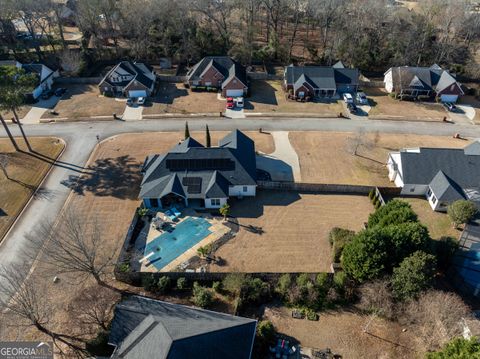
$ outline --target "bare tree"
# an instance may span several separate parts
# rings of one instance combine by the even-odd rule
[[[54,312],[53,304],[47,293],[45,286],[42,286],[40,281],[33,277],[28,277],[29,268],[16,266],[9,268],[0,268],[0,307],[6,315],[11,315],[19,319],[24,320],[27,325],[35,327],[37,330],[51,338],[58,349],[63,353],[61,343],[73,351],[75,356],[80,357],[84,356],[85,352],[81,345],[81,341],[76,337],[51,331],[49,320]]]
[[[417,300],[409,302],[405,307],[404,314],[400,319],[415,330],[420,345],[423,345],[425,350],[436,350],[455,337],[461,336],[463,331],[462,322],[462,318],[468,318],[471,312],[467,306],[457,294],[440,291],[432,290],[425,293]]]
[[[82,65],[82,56],[78,51],[74,51],[66,49],[59,56],[63,70],[67,73],[74,76],[78,74]]]
[[[373,145],[371,137],[366,134],[364,128],[360,128],[354,133],[353,137],[348,137],[346,142],[346,146],[347,152],[351,153],[352,155],[357,156],[360,148],[368,149],[372,149]]]
[[[99,285],[110,289],[121,293],[121,291],[107,283],[104,278],[112,270],[118,250],[118,246],[114,251],[109,245],[108,248],[102,237],[100,228],[97,222],[88,223],[81,214],[72,208],[65,211],[61,214],[56,223],[49,223],[43,224],[38,232],[29,236],[33,248],[43,247],[43,253],[39,256],[40,260],[44,261],[56,267],[59,273],[73,273],[77,274],[79,280],[84,280],[90,277],[94,279]]]
[[[358,307],[362,310],[369,313],[391,319],[395,316],[395,312],[393,296],[390,287],[390,283],[388,279],[382,279],[366,283],[358,288],[360,300]]]

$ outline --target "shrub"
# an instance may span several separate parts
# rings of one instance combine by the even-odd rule
[[[222,283],[219,281],[214,281],[212,285],[212,289],[217,293],[220,293],[222,289]]]
[[[258,323],[257,328],[257,337],[261,339],[263,341],[267,343],[273,342],[273,341],[275,337],[275,329],[273,325],[270,321],[266,320],[263,320]]]
[[[160,277],[157,283],[157,290],[160,294],[164,294],[169,290],[171,281],[169,277],[165,276],[161,276],[163,277]]]
[[[177,281],[176,285],[177,289],[182,290],[186,289],[188,284],[186,279],[185,277],[181,277],[177,279]]]
[[[307,319],[313,321],[318,321],[319,319],[319,318],[318,314],[314,311],[310,309],[307,309],[305,314]]]
[[[328,289],[329,285],[329,275],[326,273],[319,273],[316,277],[315,279],[315,283],[318,288],[320,289],[324,289],[324,290]]]
[[[477,338],[473,337],[469,339],[461,338],[462,337],[454,339],[448,343],[440,350],[436,352],[426,354],[426,359],[461,359],[476,358],[480,358],[480,342]]]
[[[368,196],[370,200],[374,200],[373,199],[375,195],[375,190],[373,189],[372,188],[369,192]]]
[[[150,291],[154,291],[156,286],[155,277],[154,278],[153,274],[149,274],[142,277],[142,285],[145,290]]]
[[[374,205],[375,210],[376,209],[379,209],[381,207],[381,203],[378,199],[377,201]]]
[[[433,253],[435,253],[437,260],[437,265],[440,270],[446,270],[450,265],[453,259],[454,254],[458,248],[458,242],[455,238],[449,237],[441,237],[439,240],[431,242],[433,246]]]
[[[130,264],[128,262],[124,262],[119,265],[119,271],[123,273],[127,273],[130,269]]]
[[[281,276],[278,280],[277,285],[275,289],[275,292],[279,294],[282,298],[286,298],[290,289],[292,285],[292,279],[290,274],[286,273]]]
[[[474,203],[470,201],[464,200],[458,200],[449,205],[447,211],[449,216],[452,221],[454,226],[456,227],[461,224],[465,224],[469,222],[477,213],[477,209]]]
[[[149,210],[147,208],[141,207],[142,208],[138,208],[137,212],[138,216],[143,217],[147,215]]]
[[[399,200],[394,200],[390,201],[384,206],[382,206],[369,216],[368,223],[369,228],[376,226],[386,226],[392,224],[398,224],[408,222],[418,222],[418,217],[412,209],[409,203]]]
[[[347,279],[346,273],[343,271],[339,271],[341,272],[336,272],[333,277],[333,285],[340,291],[344,291]]]
[[[213,300],[213,298],[211,292],[206,288],[198,284],[198,282],[194,282],[193,289],[193,298],[192,298],[195,305],[201,307],[201,308],[205,308],[211,305]]]
[[[241,273],[230,273],[223,279],[222,284],[223,289],[231,294],[236,296],[240,295],[241,291],[246,279],[245,275]]]
[[[341,255],[343,251],[345,244],[351,241],[355,234],[355,232],[350,230],[336,227],[330,231],[329,236],[329,241],[332,246],[333,258],[333,262],[337,263],[340,262]]]
[[[393,294],[397,299],[402,300],[412,299],[416,298],[419,293],[429,288],[432,284],[436,269],[436,257],[421,251],[417,251],[403,260],[399,267],[393,270],[392,283]]]
[[[263,281],[259,278],[250,278],[245,281],[242,291],[241,296],[243,303],[259,303],[270,298],[270,287],[269,283]]]

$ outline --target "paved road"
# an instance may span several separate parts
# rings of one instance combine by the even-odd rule
[[[60,183],[71,175],[80,172],[97,142],[96,135],[103,139],[117,134],[133,132],[168,131],[183,131],[185,119],[162,119],[130,122],[116,121],[65,123],[25,125],[25,130],[28,136],[56,136],[65,140],[67,147],[59,162],[53,169],[41,189],[41,195],[36,197],[29,205],[0,245],[0,263],[8,267],[15,264],[30,264],[30,260],[25,255],[28,245],[25,235],[34,230],[36,226],[46,220],[55,220],[70,191],[67,187]],[[362,128],[365,132],[374,131],[393,133],[410,133],[434,135],[451,135],[457,132],[469,137],[480,137],[480,127],[468,125],[458,125],[438,123],[426,123],[391,121],[353,120],[325,119],[295,119],[281,118],[269,119],[251,118],[241,119],[207,118],[197,119],[188,119],[190,130],[204,130],[207,123],[211,131],[220,130],[231,130],[237,128],[244,130],[256,130],[260,128],[266,131],[352,131]],[[19,135],[17,126],[9,126],[14,134]]]

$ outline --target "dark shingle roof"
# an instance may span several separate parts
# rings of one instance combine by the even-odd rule
[[[137,64],[133,62],[129,61],[122,61],[110,70],[100,83],[100,85],[105,82],[112,86],[124,87],[136,80],[147,88],[151,87],[154,81],[152,79],[145,75],[145,70],[152,71],[151,67],[142,63]],[[134,76],[133,80],[125,80],[117,82],[110,82],[109,79],[110,74],[114,72],[119,68]]]
[[[256,326],[255,320],[168,303],[139,296],[131,296],[116,306],[109,339],[109,344],[117,346],[112,358],[159,359],[182,359],[186,358],[211,359],[219,358],[246,359],[250,358]]]
[[[338,85],[358,85],[359,72],[357,69],[353,69],[338,67],[308,66],[304,67],[289,65],[286,69],[285,77],[287,84],[294,85],[301,76],[305,76],[312,83],[314,88],[332,89],[336,89]]]
[[[228,197],[229,193],[229,183],[218,171],[214,171],[211,178],[207,188],[205,192],[205,198],[224,198]]]
[[[439,201],[443,201],[452,202],[461,199],[465,199],[467,198],[462,188],[450,178],[443,173],[443,171],[439,171],[432,180],[429,185],[436,197]]]
[[[236,129],[219,141],[219,147],[206,148],[193,139],[188,139],[176,146],[169,152],[163,155],[151,156],[146,159],[143,169],[144,175],[139,196],[141,198],[158,198],[164,195],[164,191],[172,176],[177,176],[187,198],[206,198],[207,191],[215,189],[215,193],[228,193],[228,186],[225,186],[225,181],[230,185],[256,185],[256,163],[254,141]],[[190,192],[184,183],[186,178],[196,178],[200,183],[200,191]],[[218,180],[217,186],[212,187],[211,182],[213,177]],[[207,196],[212,198],[213,191]]]
[[[480,187],[480,155],[468,155],[470,150],[474,150],[478,145],[472,144],[464,149],[438,148],[420,148],[419,152],[415,151],[404,150],[400,151],[402,171],[402,179],[405,184],[429,184],[440,170],[463,189]]]
[[[247,85],[247,80],[246,71],[245,67],[241,65],[237,62],[231,58],[227,56],[207,56],[190,69],[190,70],[187,74],[187,78],[190,80],[198,80],[201,76],[209,67],[213,65],[219,72],[221,72],[225,79],[223,83],[225,84],[229,82],[233,77],[236,77],[246,85]]]

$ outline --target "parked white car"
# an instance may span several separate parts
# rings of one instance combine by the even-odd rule
[[[244,106],[244,101],[243,97],[238,97],[235,99],[236,105],[239,108],[243,108]]]
[[[137,102],[138,105],[143,105],[145,102],[145,97],[138,97],[136,102]]]
[[[352,95],[350,93],[347,93],[343,94],[343,99],[345,103],[353,103],[354,101]]]
[[[368,105],[368,99],[365,93],[363,92],[358,92],[356,95],[356,100],[358,104],[363,105]]]

